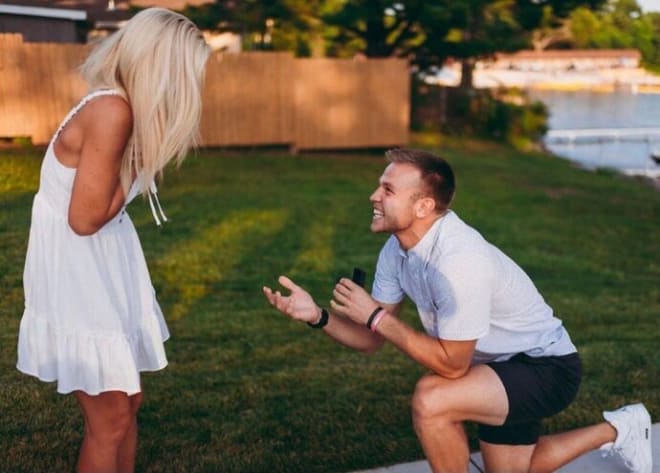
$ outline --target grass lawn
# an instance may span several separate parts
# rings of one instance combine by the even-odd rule
[[[389,345],[369,358],[340,347],[318,332],[284,318],[268,306],[260,291],[264,284],[274,285],[278,274],[288,274],[311,291],[320,303],[328,303],[336,276],[349,275],[354,265],[367,269],[370,286],[376,257],[387,236],[370,234],[371,208],[368,199],[385,164],[380,153],[288,155],[277,151],[204,151],[188,160],[179,171],[169,170],[159,195],[171,222],[161,229],[155,226],[147,203],[138,198],[130,207],[173,338],[166,345],[170,364],[164,371],[144,375],[145,403],[139,417],[141,432],[137,472],[344,472],[422,458],[422,453],[410,425],[409,400],[416,381],[424,370]],[[590,173],[573,168],[569,163],[539,154],[524,154],[494,143],[455,141],[427,145],[445,155],[457,170],[458,190],[454,210],[524,267],[569,330],[583,357],[585,377],[578,399],[564,412],[546,422],[546,431],[553,432],[599,421],[601,409],[643,400],[656,420],[660,416],[659,339],[660,292],[660,193],[645,183],[609,172]],[[72,472],[81,438],[82,420],[73,398],[56,394],[54,388],[15,371],[17,330],[23,306],[22,275],[32,197],[37,187],[42,150],[0,150],[0,442],[0,472]],[[415,313],[410,304],[402,316],[419,329]],[[475,429],[469,428],[473,448]]]

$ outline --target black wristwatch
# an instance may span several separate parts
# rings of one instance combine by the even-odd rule
[[[326,325],[327,325],[329,318],[329,314],[326,309],[322,308],[321,309],[321,316],[320,320],[316,323],[307,322],[308,325],[313,328],[318,329],[322,328]]]

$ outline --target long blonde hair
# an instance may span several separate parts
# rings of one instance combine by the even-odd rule
[[[151,183],[167,164],[174,158],[179,164],[197,142],[202,106],[201,94],[206,62],[210,53],[210,49],[198,28],[185,16],[162,8],[149,8],[140,12],[130,19],[122,28],[104,40],[91,53],[80,69],[91,90],[110,88],[118,90],[130,103],[133,116],[133,131],[125,150],[120,175],[123,191],[127,194],[135,177],[139,177],[138,184],[142,193],[146,193]]]

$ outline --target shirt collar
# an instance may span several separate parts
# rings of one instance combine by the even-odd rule
[[[438,218],[415,246],[406,251],[399,244],[399,253],[402,257],[407,258],[412,254],[413,254],[422,259],[427,258],[430,254],[441,231],[442,224],[450,214],[454,214],[452,210],[447,210],[447,212]]]

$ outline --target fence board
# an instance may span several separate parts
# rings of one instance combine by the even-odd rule
[[[47,143],[54,131],[70,108],[85,93],[86,87],[76,70],[84,58],[87,48],[79,44],[23,43],[20,35],[0,35],[0,103],[0,137],[30,136],[35,144]]]
[[[301,149],[381,147],[405,144],[408,139],[410,109],[409,100],[409,75],[406,61],[398,59],[345,60],[331,59],[298,59],[296,63],[296,77],[294,99],[296,146]]]
[[[288,145],[295,149],[330,149],[393,146],[407,143],[410,108],[409,101],[409,79],[406,61],[396,59],[368,60],[360,61],[329,59],[295,59],[291,53],[261,53],[215,54],[209,60],[203,98],[204,104],[200,129],[201,144],[205,146]],[[84,95],[86,87],[76,70],[86,55],[89,47],[76,44],[24,43],[19,35],[0,34],[0,137],[30,136],[35,144],[46,144],[58,125],[72,105]]]
[[[240,54],[215,54],[210,58],[207,68],[204,95],[204,107],[201,125],[202,144],[209,146],[288,144],[293,141],[291,72],[294,65],[293,55],[289,53],[242,53]]]

